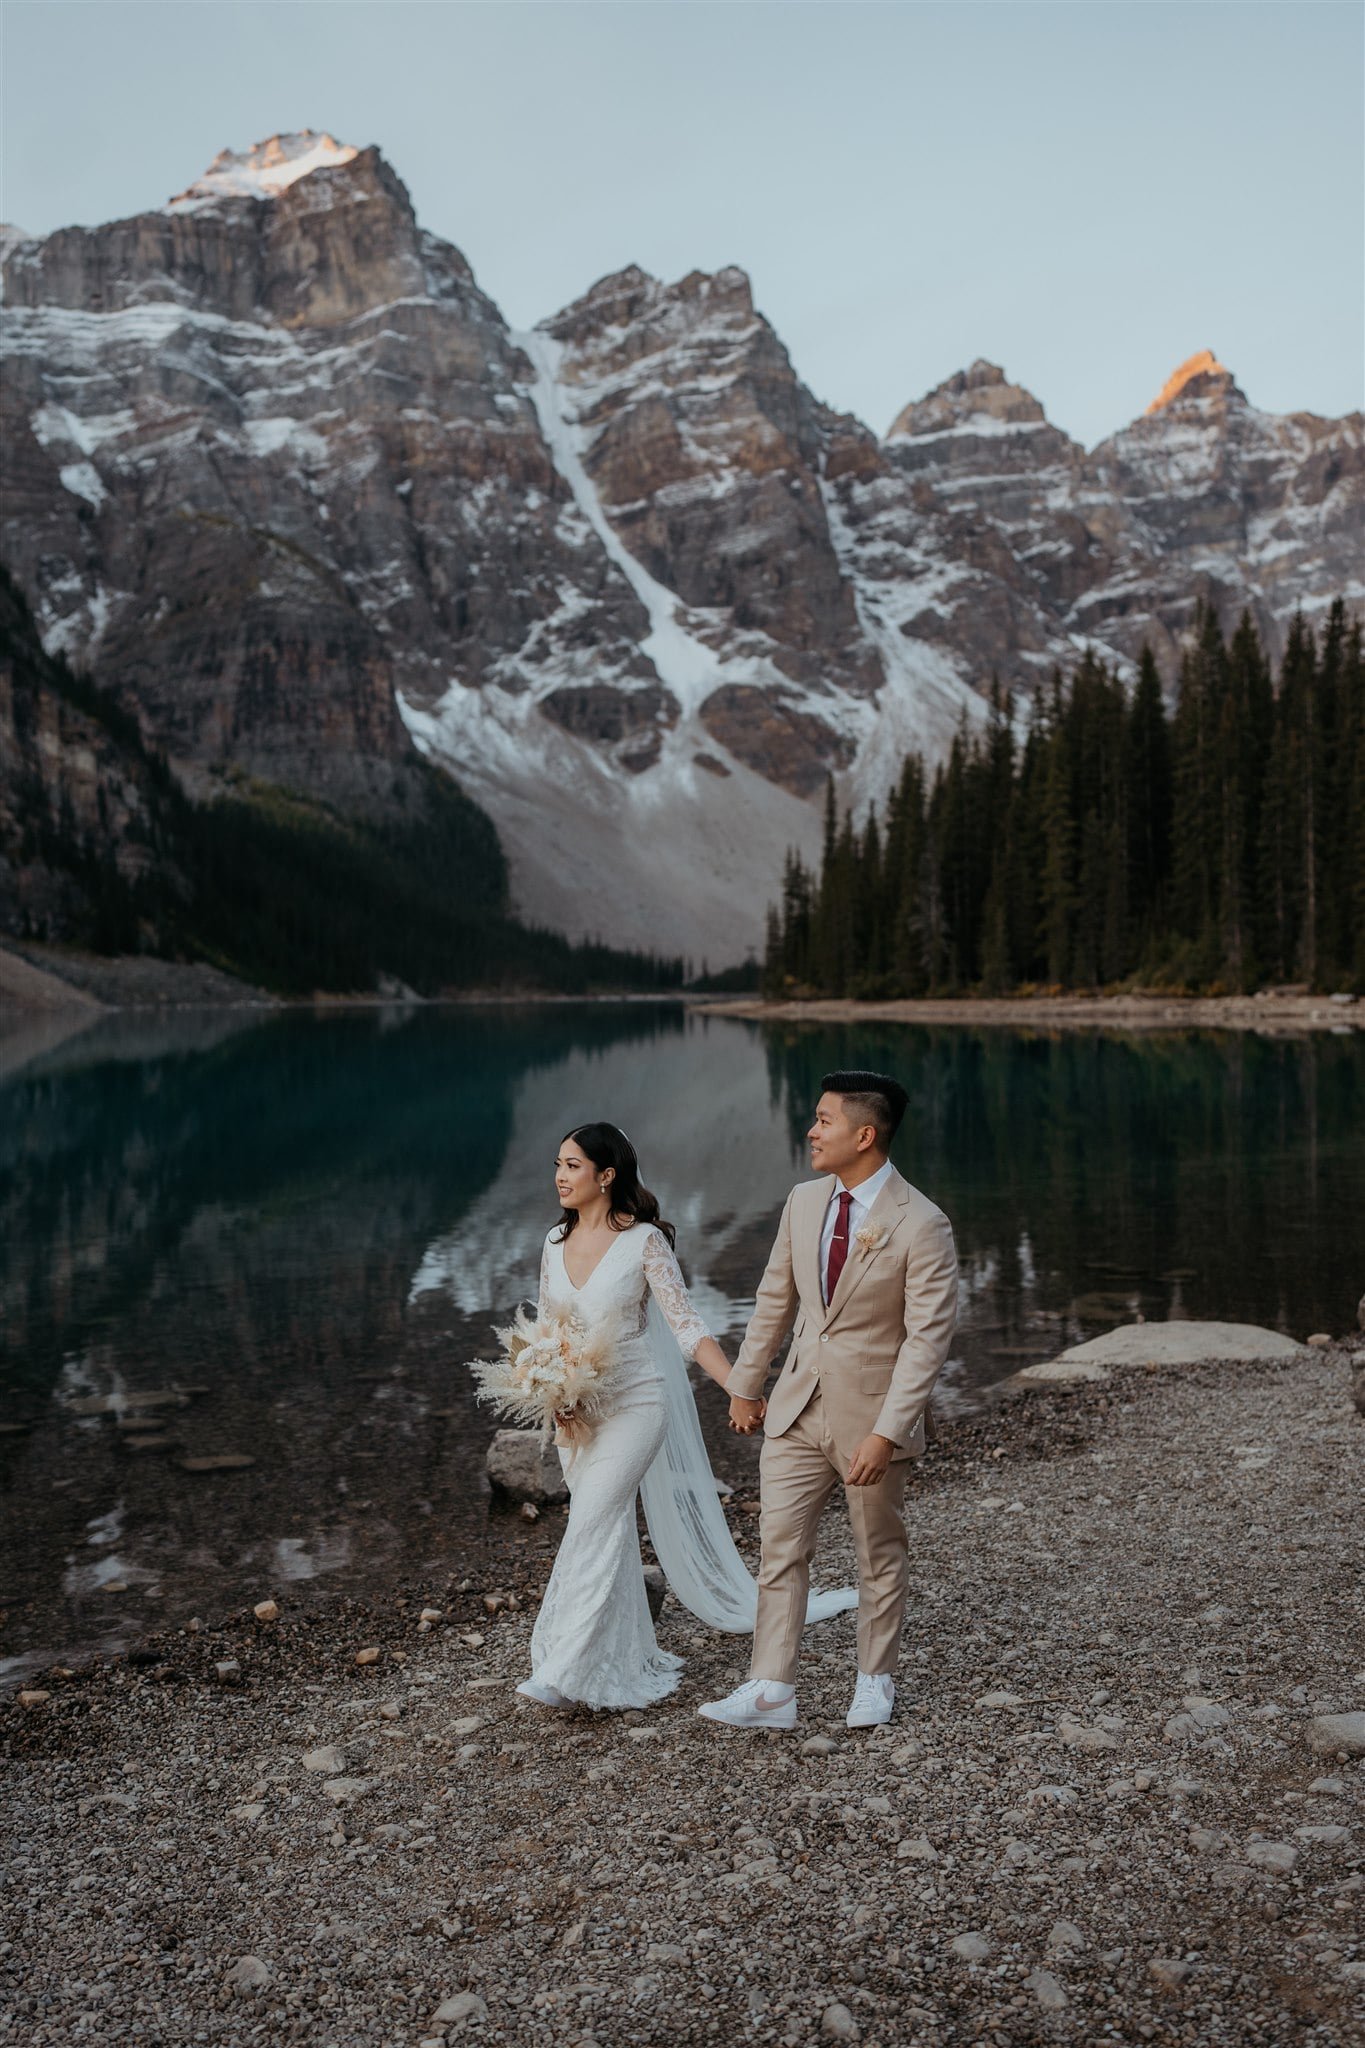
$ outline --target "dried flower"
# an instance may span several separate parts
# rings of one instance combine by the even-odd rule
[[[504,1351],[498,1359],[473,1361],[471,1368],[478,1383],[476,1398],[497,1407],[510,1421],[540,1428],[547,1441],[552,1435],[557,1414],[569,1412],[589,1425],[599,1417],[606,1403],[615,1371],[616,1351],[605,1331],[592,1329],[570,1308],[552,1309],[537,1317],[520,1307],[513,1325],[496,1333]]]
[[[864,1254],[869,1256],[877,1251],[886,1241],[887,1233],[884,1227],[869,1222],[860,1227],[854,1234],[853,1241]]]

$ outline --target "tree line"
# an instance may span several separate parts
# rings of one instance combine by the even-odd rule
[[[882,814],[840,817],[830,779],[819,871],[788,852],[780,902],[769,909],[763,987],[769,997],[813,994],[874,998],[1125,984],[1223,993],[1288,982],[1365,991],[1365,666],[1361,626],[1336,599],[1319,636],[1297,615],[1276,677],[1249,614],[1227,639],[1212,608],[1201,606],[1169,711],[1153,655],[1144,647],[1133,690],[1091,650],[1067,681],[1057,670],[1024,723],[1009,694],[994,686],[984,728],[959,727],[946,760],[931,772],[920,754],[909,755]]]

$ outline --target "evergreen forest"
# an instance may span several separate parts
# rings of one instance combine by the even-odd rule
[[[762,987],[769,998],[826,995],[865,999],[1130,986],[1229,994],[1277,984],[1365,992],[1365,665],[1361,627],[1338,598],[1318,634],[1298,615],[1276,676],[1248,614],[1226,638],[1212,608],[1200,608],[1169,709],[1152,654],[1144,648],[1133,688],[1090,651],[1068,679],[1056,671],[1025,722],[997,686],[983,726],[959,729],[946,761],[931,773],[920,755],[908,756],[882,815],[839,815],[830,781],[819,873],[789,852],[779,902],[769,912]]]

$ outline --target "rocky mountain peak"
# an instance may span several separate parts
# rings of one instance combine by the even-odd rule
[[[361,152],[353,146],[340,144],[330,134],[308,129],[270,136],[244,152],[223,149],[200,178],[167,203],[169,209],[184,208],[226,198],[244,198],[269,202],[298,180],[320,169],[337,167],[354,161]]]
[[[990,432],[992,427],[1044,424],[1046,415],[1040,402],[1025,388],[1011,383],[1000,366],[979,358],[970,367],[954,374],[920,400],[907,405],[892,423],[886,438],[936,433],[973,423]]]
[[[636,264],[598,280],[585,294],[541,325],[556,340],[581,346],[598,337],[609,340],[619,329],[636,328],[653,332],[655,345],[714,316],[732,330],[746,331],[755,321],[751,284],[746,271],[730,265],[713,274],[697,270],[668,285]]]
[[[1244,398],[1231,372],[1217,358],[1213,351],[1205,349],[1195,353],[1174,370],[1158,394],[1145,409],[1144,417],[1157,413],[1182,400],[1215,397]]]

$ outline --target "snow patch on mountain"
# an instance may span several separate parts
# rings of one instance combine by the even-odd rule
[[[761,944],[764,914],[778,887],[781,849],[794,845],[813,860],[821,824],[815,808],[727,757],[700,727],[686,720],[669,735],[659,762],[646,775],[623,775],[595,749],[538,715],[532,696],[486,684],[471,689],[453,677],[433,710],[424,712],[400,689],[399,710],[419,752],[450,771],[495,820],[510,869],[514,901],[521,913],[577,939],[610,935],[612,942],[731,963]]]
[[[722,679],[722,664],[716,652],[694,637],[680,621],[678,599],[650,575],[622,543],[608,519],[582,460],[583,433],[577,419],[565,413],[565,392],[556,375],[565,347],[543,331],[534,330],[511,337],[528,355],[537,374],[529,392],[557,470],[570,486],[575,504],[611,561],[619,568],[650,617],[650,632],[640,646],[685,713],[692,714]]]
[[[166,212],[191,210],[225,198],[246,198],[264,202],[273,199],[298,180],[320,169],[344,165],[360,155],[355,147],[340,144],[329,134],[306,130],[273,136],[240,153],[225,148],[197,181],[166,204]]]

